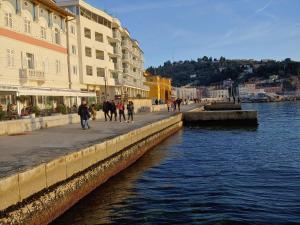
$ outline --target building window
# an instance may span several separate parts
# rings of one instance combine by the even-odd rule
[[[96,32],[95,35],[95,40],[99,42],[103,42],[103,34]]]
[[[24,29],[25,33],[26,33],[30,34],[31,32],[31,22],[28,18],[24,18]]]
[[[43,39],[47,39],[46,28],[45,27],[41,27],[41,38]]]
[[[30,53],[26,53],[27,68],[28,67],[30,69],[34,69],[35,67],[34,59],[34,55]]]
[[[96,50],[96,59],[104,60],[104,52],[100,50]]]
[[[76,75],[77,75],[77,66],[73,66],[73,74]]]
[[[92,57],[92,49],[88,47],[85,47],[85,55],[88,57]]]
[[[93,67],[88,65],[86,67],[86,74],[89,76],[93,76]]]
[[[91,39],[91,30],[87,28],[84,28],[84,33],[85,37]]]
[[[56,27],[55,29],[54,33],[55,32],[54,36],[55,40],[55,43],[60,45],[61,41],[60,40],[60,32]]]
[[[8,49],[7,50],[7,67],[11,67],[10,68],[14,67],[14,50]]]
[[[60,73],[61,71],[61,65],[60,60],[56,60],[56,74]]]
[[[70,27],[70,30],[71,34],[75,35],[75,28],[72,24]]]
[[[72,54],[75,55],[77,54],[77,50],[75,45],[72,45]]]
[[[97,68],[97,77],[105,77],[105,69],[103,68]]]
[[[5,26],[7,27],[12,28],[13,26],[12,14],[10,13],[5,13],[5,19],[4,17],[5,22]]]

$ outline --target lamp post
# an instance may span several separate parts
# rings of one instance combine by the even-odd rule
[[[105,102],[107,99],[107,83],[106,74],[107,68],[105,68],[104,80],[105,84]]]

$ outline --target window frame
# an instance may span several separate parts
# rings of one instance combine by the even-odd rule
[[[106,73],[105,72],[105,68],[98,67],[96,68],[97,76],[98,77],[103,77],[104,78]],[[101,75],[99,75],[99,71],[101,70]],[[103,71],[103,75],[102,73]]]
[[[85,46],[85,56],[91,58],[92,56],[92,48],[91,47]],[[89,53],[91,54],[88,54]]]
[[[11,28],[13,28],[13,22],[12,13],[10,12],[5,12],[4,14],[5,26]]]
[[[85,38],[91,39],[91,33],[93,33],[91,32],[91,29],[87,28],[86,27],[84,28],[84,36]],[[88,32],[88,33],[87,33]],[[87,35],[88,34],[88,35]]]
[[[86,75],[89,76],[93,76],[93,66],[87,65],[86,66]],[[92,73],[87,73],[90,72]]]

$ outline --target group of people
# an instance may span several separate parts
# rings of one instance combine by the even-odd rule
[[[125,104],[121,101],[115,103],[115,100],[109,101],[108,100],[103,102],[102,109],[104,113],[105,121],[111,121],[113,120],[117,121],[117,117],[119,113],[119,121],[122,122],[122,117],[124,122],[133,122],[134,105],[132,101],[129,101],[127,105],[126,106],[128,118],[126,121],[125,112]],[[78,115],[80,116],[82,129],[87,130],[85,129],[90,129],[89,120],[91,118],[96,121],[97,110],[95,104],[94,104],[89,107],[86,101],[84,99],[78,109]]]
[[[114,100],[110,101],[105,101],[103,104],[103,109],[105,120],[106,121],[110,120],[111,122],[114,118],[115,121],[117,121],[117,116],[119,113],[119,121],[122,122],[122,117],[125,122],[126,122],[125,111],[125,104],[121,101],[120,101],[116,104]],[[133,122],[134,105],[132,101],[129,101],[126,107],[128,116],[128,118],[127,122]]]
[[[168,112],[170,112],[173,108],[173,111],[177,111],[176,110],[180,111],[181,109],[181,107],[182,99],[178,98],[173,100],[168,100],[167,103]]]

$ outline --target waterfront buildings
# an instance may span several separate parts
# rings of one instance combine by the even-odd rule
[[[68,70],[67,31],[67,22],[69,18],[72,18],[72,14],[59,7],[51,1],[47,0],[32,1],[30,0],[1,0],[0,3],[0,64],[1,68],[0,73],[0,92],[1,100],[0,104],[6,107],[8,103],[13,103],[18,104],[18,111],[20,111],[20,102],[16,100],[18,96],[28,96],[25,104],[31,105],[35,104],[44,107],[51,104],[52,100],[47,96],[56,96],[56,102],[67,102],[71,104],[76,101],[77,97],[87,97],[95,95],[91,93],[81,92],[77,85],[72,90],[69,85],[73,82],[75,84],[79,82],[74,79],[70,80]]]
[[[172,87],[171,82],[173,81],[169,78],[163,77],[156,75],[155,76],[146,72],[144,73],[146,80],[145,85],[149,86],[150,90],[149,94],[149,98],[152,99],[153,102],[155,102],[155,100],[162,101],[160,102],[165,103],[168,101],[167,100],[171,99],[172,93]]]
[[[144,85],[145,79],[143,75],[144,65],[143,51],[140,49],[138,41],[132,39],[127,29],[123,28],[119,20],[100,10],[93,7],[82,1],[59,1],[59,5],[55,1],[47,0],[0,0],[0,39],[1,43],[0,50],[0,107],[5,110],[8,104],[16,104],[19,114],[23,107],[36,105],[42,109],[55,108],[59,103],[70,107],[75,104],[79,105],[81,97],[89,98],[91,102],[100,102],[105,99],[124,98],[148,98],[149,88]]]
[[[179,98],[185,100],[193,100],[198,98],[198,93],[197,88],[191,87],[187,87],[183,86],[185,87],[173,87],[173,92],[174,98]]]
[[[77,39],[78,50],[75,44],[75,53],[78,57],[79,61],[78,76],[79,76],[82,90],[95,92],[99,103],[106,98],[113,99],[116,97],[137,98],[148,98],[149,88],[144,85],[145,79],[143,75],[144,69],[144,55],[137,40],[132,39],[128,30],[122,26],[120,21],[116,18],[103,11],[92,6],[81,0],[68,0],[66,1],[57,1],[58,5],[66,9],[75,15],[75,19],[70,25],[69,30]],[[69,42],[69,47],[70,51],[74,48],[73,43]]]

